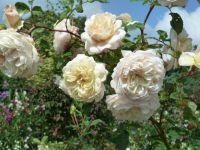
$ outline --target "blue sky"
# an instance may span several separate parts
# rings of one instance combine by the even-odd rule
[[[85,7],[85,12],[84,14],[88,16],[88,17],[96,13],[107,11],[117,15],[127,12],[127,13],[131,14],[132,17],[134,21],[143,21],[146,14],[148,10],[148,6],[144,5],[140,2],[130,2],[130,0],[109,0],[110,2],[106,4],[97,3],[91,4],[86,4]],[[186,8],[176,8],[172,11],[179,12],[184,20],[184,24],[186,29],[191,37],[194,38],[194,43],[200,42],[200,29],[198,29],[200,26],[199,15],[200,17],[200,5],[198,4],[197,0],[188,0],[188,4],[187,4]],[[164,7],[156,7],[153,11],[151,15],[147,24],[146,31],[146,32],[150,34],[155,35],[156,33],[155,31],[159,29],[163,29],[169,32],[170,27],[169,22],[171,18],[168,14],[169,14],[168,9]],[[0,15],[2,16],[3,11],[3,7],[7,4],[13,4],[17,1],[20,1],[27,2],[27,0],[0,0]],[[41,5],[45,8],[45,1],[47,0],[35,0],[35,5]],[[2,22],[2,17],[0,17],[0,22]],[[55,2],[58,0],[52,0],[51,1]]]

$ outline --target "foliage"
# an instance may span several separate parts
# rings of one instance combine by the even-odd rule
[[[76,11],[79,13],[83,12],[83,6],[85,2],[81,0],[59,0],[57,6],[50,10],[44,10],[39,6],[34,6],[34,1],[29,1],[29,5],[18,1],[15,5],[20,14],[30,14],[30,17],[25,20],[24,27],[19,31],[31,34],[34,40],[41,58],[40,67],[35,75],[29,79],[17,79],[9,78],[1,73],[0,78],[0,146],[1,150],[16,149],[63,150],[126,150],[126,148],[133,150],[138,150],[142,149],[149,150],[153,149],[158,150],[162,150],[167,149],[166,144],[163,138],[167,138],[170,148],[176,150],[197,150],[200,146],[200,114],[199,110],[200,104],[200,99],[199,95],[200,89],[200,72],[198,68],[180,67],[166,72],[166,76],[163,85],[163,87],[159,94],[161,106],[157,112],[153,116],[154,120],[142,123],[137,123],[125,121],[117,121],[108,109],[105,102],[106,96],[99,102],[95,103],[84,103],[75,101],[63,92],[56,83],[57,75],[62,75],[62,68],[71,60],[75,57],[77,48],[84,47],[83,42],[74,37],[72,41],[72,46],[67,49],[63,54],[57,54],[53,47],[53,33],[48,29],[53,29],[54,25],[57,20],[61,20],[68,16],[79,29],[79,34],[84,31],[86,17],[77,17],[70,13]],[[159,36],[154,43],[148,41],[148,36],[145,32],[132,39],[128,33],[123,41],[123,45],[119,49],[94,56],[95,61],[107,64],[106,68],[109,72],[105,85],[106,89],[105,95],[113,94],[114,90],[110,87],[111,75],[114,68],[122,57],[121,49],[127,49],[133,51],[137,49],[158,49],[158,54],[162,49],[163,45],[170,44],[169,37],[165,31],[159,30],[157,32]],[[178,35],[183,31],[183,21],[178,13],[169,13],[172,16],[171,25]],[[137,22],[132,22],[124,26],[125,31],[140,30],[145,31],[145,23]],[[144,0],[144,5],[158,5],[156,1]],[[88,0],[87,2],[92,3],[95,1],[106,3],[108,0]],[[49,28],[38,28],[31,30],[35,26],[41,26]],[[60,8],[61,11],[55,11]]]

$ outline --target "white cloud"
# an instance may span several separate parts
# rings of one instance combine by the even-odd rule
[[[200,44],[200,23],[199,19],[200,15],[200,7],[198,8],[192,12],[188,12],[185,10],[181,8],[177,8],[173,9],[173,12],[176,12],[180,14],[184,22],[184,27],[188,33],[189,35],[193,40],[193,44]],[[163,18],[159,21],[155,27],[155,30],[157,30],[161,29],[167,31],[169,34],[170,29],[170,25],[171,15],[170,17],[169,12],[166,12]]]

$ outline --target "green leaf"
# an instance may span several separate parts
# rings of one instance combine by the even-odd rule
[[[39,145],[41,142],[39,139],[35,138],[32,140],[33,145],[34,144],[35,144]]]
[[[96,0],[88,0],[89,3],[92,3]]]
[[[30,12],[30,10],[29,6],[22,2],[17,2],[15,5],[15,6],[17,10],[20,15],[23,15]]]
[[[43,11],[41,7],[39,6],[34,6],[32,9],[33,12],[36,13],[42,13]]]
[[[175,140],[180,138],[180,135],[174,130],[170,130],[168,134],[171,139],[171,140]]]
[[[48,143],[48,136],[44,136],[41,141],[41,144],[46,144],[47,141]]]
[[[191,110],[194,114],[197,108],[197,106],[194,102],[190,101],[189,103],[188,101],[188,106]]]
[[[128,148],[129,142],[129,135],[127,131],[122,131],[122,132],[117,135],[117,136],[112,139],[114,140],[112,140],[115,145],[116,145],[117,149],[118,150],[126,150],[127,146]]]
[[[160,37],[159,38],[163,40],[164,40],[168,37],[167,32],[166,32],[162,30],[158,30],[157,33],[158,33]]]
[[[78,0],[78,5],[77,3],[75,7],[77,12],[79,13],[83,13],[82,0]]]
[[[95,0],[102,3],[108,3],[108,0]]]
[[[101,123],[105,123],[100,119],[95,119],[97,120],[92,121],[91,126],[95,126]]]
[[[72,8],[74,4],[74,0],[65,0],[67,7],[68,5],[71,9]]]
[[[170,21],[171,27],[175,30],[177,34],[180,34],[182,32],[183,28],[183,21],[181,17],[178,13],[170,13],[171,17],[172,15],[172,20]]]

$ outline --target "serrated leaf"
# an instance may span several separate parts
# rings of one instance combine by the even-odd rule
[[[175,30],[177,34],[180,34],[182,32],[183,28],[183,21],[181,17],[178,13],[170,13],[171,17],[172,15],[172,20],[170,21],[171,27]]]
[[[20,15],[23,15],[30,12],[30,10],[29,6],[22,2],[17,2],[15,5],[15,6],[17,10]]]

